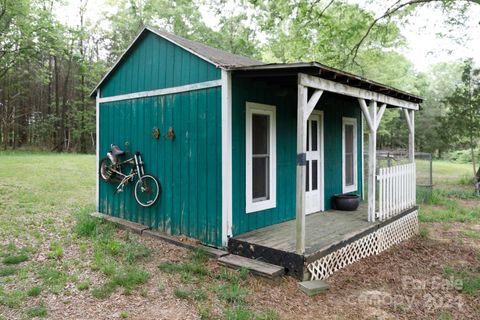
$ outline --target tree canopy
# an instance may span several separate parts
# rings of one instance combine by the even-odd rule
[[[439,128],[455,107],[454,101],[460,101],[458,90],[464,63],[441,63],[422,73],[416,71],[413,64],[402,53],[408,44],[401,32],[402,25],[407,24],[417,9],[423,6],[443,8],[445,24],[460,28],[470,6],[477,5],[479,1],[425,0],[369,1],[383,10],[374,12],[356,1],[332,0],[194,0],[105,0],[104,7],[95,7],[101,19],[93,21],[88,18],[89,0],[79,0],[75,20],[63,24],[57,17],[64,4],[59,0],[0,0],[0,140],[4,148],[25,146],[46,148],[61,151],[93,151],[95,142],[95,104],[87,95],[104,73],[121,54],[144,25],[150,25],[208,45],[268,62],[317,61],[426,97],[421,114],[417,119],[417,143],[422,150],[441,153],[464,145],[461,139],[433,139],[433,135],[445,134]],[[386,112],[379,131],[379,147],[402,148],[407,143],[405,122],[397,111]],[[217,23],[212,24],[205,12],[215,17]]]

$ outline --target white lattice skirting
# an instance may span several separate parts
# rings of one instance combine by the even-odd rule
[[[414,211],[387,225],[380,228],[376,231],[369,234],[307,265],[307,269],[311,274],[311,280],[324,280],[338,270],[359,260],[365,257],[378,254],[396,244],[413,236],[418,233],[418,212]]]

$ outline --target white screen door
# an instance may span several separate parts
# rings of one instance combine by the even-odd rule
[[[306,168],[306,214],[317,212],[323,210],[323,123],[322,114],[314,111],[307,121],[307,137]]]

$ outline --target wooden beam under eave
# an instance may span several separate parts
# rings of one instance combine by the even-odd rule
[[[392,106],[414,110],[419,110],[419,104],[404,100],[398,98],[356,87],[313,76],[305,74],[299,74],[299,84],[308,87],[354,97],[369,100],[374,100],[380,103],[384,103]]]

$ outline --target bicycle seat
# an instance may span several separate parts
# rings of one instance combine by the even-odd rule
[[[117,146],[113,144],[111,146],[111,151],[113,156],[120,156],[125,154],[126,153]]]

